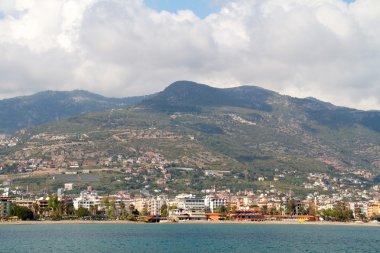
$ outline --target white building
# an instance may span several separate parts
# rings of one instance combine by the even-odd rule
[[[202,198],[186,198],[178,201],[178,205],[177,208],[180,208],[186,210],[205,210],[206,206],[205,205],[205,200]]]
[[[147,201],[147,208],[148,212],[152,215],[160,215],[161,213],[161,209],[164,204],[166,204],[167,200],[166,198],[162,196],[157,196],[159,197],[152,198]]]
[[[73,190],[73,183],[65,183],[64,185],[64,189],[68,191],[69,191]]]
[[[359,212],[367,216],[368,210],[368,203],[360,202],[350,202],[349,205],[350,210],[353,212],[354,218],[360,218],[358,217],[357,216],[357,211],[361,211]]]
[[[226,199],[218,198],[211,195],[207,195],[204,200],[204,204],[206,208],[212,212],[214,212],[215,209],[221,206],[226,206]]]
[[[89,209],[92,205],[93,207],[97,206],[98,210],[100,209],[101,205],[101,199],[98,195],[97,192],[87,192],[85,191],[80,193],[80,197],[74,199],[73,203],[75,210],[77,210],[81,207]]]

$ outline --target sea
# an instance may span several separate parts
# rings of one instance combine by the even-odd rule
[[[51,224],[39,224],[37,225],[0,225],[0,252],[126,252],[163,252],[167,253],[194,252],[198,253],[209,252],[220,252],[224,253],[239,252],[373,252],[380,252],[380,227],[319,225],[310,225],[302,224],[296,225],[248,224]]]

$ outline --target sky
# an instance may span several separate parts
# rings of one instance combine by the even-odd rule
[[[174,13],[181,10],[190,10],[194,12],[199,18],[204,18],[213,13],[219,11],[222,5],[222,1],[202,0],[146,0],[145,3],[148,6],[159,11],[166,11]]]
[[[375,0],[208,0],[56,0],[0,0],[0,99],[22,95],[26,95],[45,90],[67,90],[82,89],[113,97],[123,97],[149,94],[160,91],[176,80],[190,80],[222,88],[243,85],[254,85],[273,90],[283,94],[299,97],[313,97],[339,105],[362,109],[380,109],[380,1]]]

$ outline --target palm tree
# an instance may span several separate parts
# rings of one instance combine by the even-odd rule
[[[131,214],[135,209],[135,206],[132,204],[130,204],[128,208]]]
[[[95,216],[96,214],[96,207],[92,205],[91,205],[89,209],[90,212],[92,216]]]
[[[58,196],[54,194],[55,195],[49,196],[48,206],[52,212],[51,216],[54,218],[60,218],[62,215],[62,203],[58,200]]]
[[[121,210],[121,217],[123,217],[124,219],[125,211],[125,203],[121,201],[119,205]]]
[[[37,218],[38,215],[39,217],[39,206],[36,202],[32,204],[32,211],[35,218]]]

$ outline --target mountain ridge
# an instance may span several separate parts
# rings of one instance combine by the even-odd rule
[[[200,112],[202,107],[232,106],[270,112],[276,104],[286,107],[290,110],[296,109],[305,111],[308,115],[310,119],[333,126],[354,123],[361,124],[380,133],[380,111],[373,110],[367,111],[339,106],[313,98],[298,98],[280,94],[276,92],[255,86],[242,86],[224,89],[211,87],[206,85],[188,81],[178,81],[173,83],[155,96],[143,102],[145,105],[154,110],[170,112]]]
[[[302,183],[308,182],[309,173],[322,173],[332,177],[341,176],[358,178],[369,185],[380,181],[380,113],[340,107],[313,99],[294,98],[256,87],[243,87],[223,89],[215,88],[191,82],[176,82],[161,92],[145,99],[126,109],[104,111],[87,113],[28,129],[17,135],[18,142],[16,146],[5,148],[1,154],[5,161],[27,161],[31,159],[45,159],[47,164],[54,164],[54,168],[59,168],[75,161],[84,167],[99,168],[110,161],[121,168],[128,165],[117,162],[123,157],[126,161],[130,159],[142,162],[153,153],[162,161],[164,170],[175,167],[197,169],[189,187],[199,188],[204,186],[202,182],[194,179],[201,177],[201,170],[220,170],[231,171],[231,177],[219,181],[207,178],[203,182],[225,185],[227,181],[232,186],[239,184],[245,187],[264,187],[255,181],[259,177],[278,178],[279,171],[293,173],[294,177],[288,178],[286,182],[279,182],[281,187],[303,190]],[[140,187],[143,180],[137,172],[133,187]],[[153,166],[152,170],[158,172],[154,164],[139,164],[130,165],[142,168]],[[360,178],[360,170],[368,172],[368,178]],[[190,181],[178,181],[175,187],[179,188]],[[128,185],[124,178],[119,178],[123,184]],[[164,190],[166,185],[162,185],[159,189]]]
[[[122,98],[109,98],[87,91],[82,90],[64,91],[49,91],[44,91],[28,96],[21,96],[0,100],[0,108],[3,108],[0,112],[0,132],[11,133],[20,129],[39,125],[59,120],[86,113],[111,109],[122,109],[140,102],[149,96]]]

